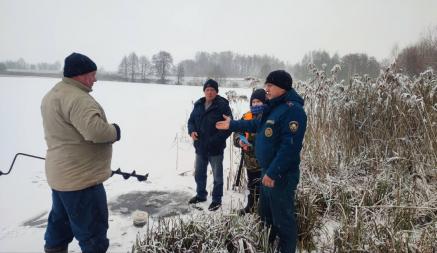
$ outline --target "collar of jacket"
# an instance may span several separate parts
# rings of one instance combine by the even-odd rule
[[[209,108],[210,108],[214,105],[215,106],[221,103],[227,103],[228,101],[224,98],[219,95],[217,95],[215,99],[212,102],[211,106],[207,109],[209,110]],[[206,100],[205,97],[203,97],[201,98],[195,102],[195,105],[204,105]]]
[[[90,87],[86,86],[78,81],[75,80],[71,78],[65,77],[62,78],[63,82],[64,82],[68,84],[78,88],[82,90],[87,92],[88,93],[92,91],[92,89]]]
[[[285,98],[287,97],[287,92],[282,95],[273,99],[269,100],[267,100],[267,105],[269,106],[266,106],[270,109],[274,108],[280,104],[283,104],[281,103],[285,102]]]
[[[291,89],[282,95],[276,98],[267,101],[268,107],[273,108],[281,104],[289,101],[292,102],[298,103],[302,106],[304,105],[304,101],[302,97],[299,95],[297,93],[292,87]]]

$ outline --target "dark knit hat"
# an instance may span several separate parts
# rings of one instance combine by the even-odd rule
[[[252,94],[250,98],[250,104],[252,104],[252,100],[254,99],[258,99],[259,100],[263,102],[261,103],[265,103],[266,101],[266,93],[264,89],[259,89],[255,90]]]
[[[218,84],[215,80],[211,79],[209,79],[204,83],[203,90],[204,92],[206,88],[210,87],[214,88],[217,92],[217,94],[219,90],[218,88]]]
[[[71,54],[65,58],[64,69],[64,73],[63,73],[65,77],[72,77],[77,76],[95,71],[97,70],[97,67],[95,63],[88,57],[79,53],[73,53]]]
[[[292,87],[292,79],[291,75],[287,72],[283,70],[275,70],[277,71],[272,71],[267,77],[265,83],[270,83],[275,85],[285,90],[290,90]]]

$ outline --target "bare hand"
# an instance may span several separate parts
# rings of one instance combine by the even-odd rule
[[[216,122],[216,128],[220,130],[228,130],[230,125],[231,118],[229,116],[223,115],[224,121],[220,121]]]
[[[249,145],[240,140],[239,142],[239,146],[244,150],[248,150],[249,146]]]
[[[191,135],[191,137],[193,140],[194,141],[198,140],[198,133],[196,132],[192,132]]]
[[[264,176],[262,180],[262,184],[267,187],[271,188],[275,187],[274,186],[275,181],[270,178],[269,176],[265,175]]]

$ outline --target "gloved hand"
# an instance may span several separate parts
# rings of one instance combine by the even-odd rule
[[[119,141],[121,137],[121,132],[120,128],[117,124],[113,123],[112,125],[114,126],[116,130],[117,136],[116,140],[113,142]]]

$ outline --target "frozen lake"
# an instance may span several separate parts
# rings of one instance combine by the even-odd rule
[[[117,123],[121,127],[122,139],[113,146],[112,170],[119,168],[127,172],[134,170],[139,174],[150,173],[147,183],[139,182],[134,179],[124,180],[119,176],[114,176],[105,182],[110,210],[110,224],[108,235],[110,242],[109,252],[129,252],[137,234],[143,229],[132,227],[131,212],[137,209],[147,210],[153,217],[181,214],[194,211],[187,204],[188,198],[195,194],[195,183],[192,174],[194,162],[194,150],[186,130],[186,123],[194,102],[203,95],[202,86],[184,86],[149,84],[139,84],[98,81],[94,86],[94,90],[91,94],[103,107],[110,122]],[[44,244],[43,239],[47,215],[51,205],[51,193],[45,179],[44,161],[25,157],[19,157],[10,175],[0,177],[0,252],[41,252]],[[40,110],[41,98],[60,79],[28,77],[10,77],[0,76],[0,111],[1,119],[0,170],[4,172],[8,170],[14,155],[19,152],[41,156],[45,156],[46,145],[44,140]],[[243,195],[225,189],[223,201],[225,210],[243,199]],[[228,147],[225,151],[224,172],[225,182],[230,170],[235,170],[238,162],[231,158],[228,139]],[[239,116],[248,109],[248,102],[232,103],[235,116]],[[70,246],[70,252],[81,252],[75,240]],[[239,94],[249,96],[251,91],[247,89],[233,89]],[[226,88],[220,88],[220,94],[225,97]],[[209,190],[213,176],[209,176]]]

